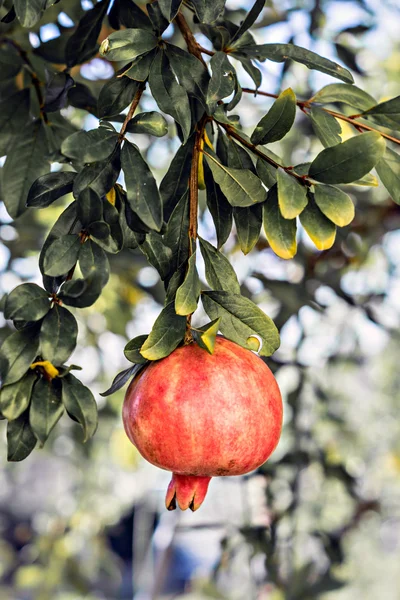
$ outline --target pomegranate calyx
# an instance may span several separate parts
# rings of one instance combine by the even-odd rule
[[[166,507],[169,511],[176,509],[178,503],[178,505],[181,510],[185,510],[189,507],[193,512],[200,507],[206,495],[211,477],[188,475],[181,475],[174,473],[168,488],[165,501]]]

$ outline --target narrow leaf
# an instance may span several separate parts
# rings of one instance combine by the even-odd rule
[[[275,142],[283,138],[291,128],[294,122],[296,113],[296,96],[290,87],[282,92],[272,106],[268,113],[260,120],[251,137],[252,143],[257,145]]]
[[[89,388],[82,384],[76,377],[71,374],[67,374],[62,380],[62,402],[69,414],[77,420],[82,427],[84,436],[83,442],[85,442],[93,436],[96,431],[98,423],[98,415],[96,402],[92,393]]]
[[[280,210],[278,200],[277,189],[275,185],[269,190],[267,200],[263,207],[263,221],[264,229],[268,242],[273,250],[280,258],[287,259],[293,258],[297,251],[296,232],[296,218],[288,219],[283,217]]]
[[[236,78],[235,71],[225,52],[216,52],[211,59],[210,64],[212,71],[212,76],[209,82],[207,94],[207,103],[211,113],[215,110],[218,101],[230,95],[234,91]]]
[[[86,61],[97,53],[99,47],[97,41],[101,30],[102,24],[111,0],[101,0],[92,9],[87,11],[81,19],[75,31],[69,38],[66,47],[66,65],[70,68],[77,64],[81,64]]]
[[[376,170],[383,184],[386,188],[391,196],[394,202],[400,205],[400,156],[389,148],[387,148],[384,155],[376,165]]]
[[[308,113],[311,119],[312,125],[315,133],[325,148],[336,145],[341,142],[341,125],[337,119],[322,109],[317,107],[312,107],[310,113]]]
[[[38,178],[32,185],[29,191],[26,205],[29,207],[44,208],[50,205],[59,198],[71,192],[73,187],[73,183],[76,173],[72,172],[56,172],[54,173],[49,173]]]
[[[111,395],[123,387],[129,379],[133,378],[143,369],[144,365],[142,364],[136,364],[119,373],[114,379],[111,386],[104,392],[99,395],[105,397]]]
[[[199,238],[201,252],[204,260],[206,277],[208,283],[212,289],[219,290],[230,291],[237,294],[240,294],[240,286],[235,272],[233,268],[226,257],[204,239]]]
[[[61,392],[60,385],[58,380],[48,381],[42,377],[34,385],[29,413],[29,419],[30,425],[39,443],[43,446],[52,430],[63,414],[64,408],[61,402]]]
[[[241,250],[244,254],[248,254],[253,249],[259,238],[262,222],[262,204],[257,204],[248,208],[235,207],[233,210],[233,214],[237,235]]]
[[[183,282],[176,292],[175,301],[175,310],[176,314],[185,316],[191,314],[196,310],[201,289],[201,286],[196,266],[196,253],[194,252],[189,259],[187,271]]]
[[[215,183],[210,169],[206,163],[204,163],[204,174],[206,189],[207,205],[212,217],[216,231],[218,248],[220,248],[227,240],[232,228],[232,208],[222,192],[219,185]]]
[[[278,196],[279,208],[283,217],[286,219],[293,219],[299,215],[308,203],[306,186],[302,185],[291,175],[284,170],[279,168],[277,171],[277,176]]]

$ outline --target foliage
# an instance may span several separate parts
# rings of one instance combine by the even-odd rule
[[[156,1],[146,7],[127,0],[112,3],[102,0],[85,12],[79,3],[30,2],[3,2],[1,11],[5,24],[0,37],[1,85],[0,146],[6,158],[2,171],[2,198],[10,215],[16,219],[36,208],[47,208],[60,199],[69,203],[45,239],[39,260],[44,288],[25,282],[3,299],[4,317],[13,321],[17,330],[2,345],[0,410],[8,423],[9,460],[23,460],[38,443],[42,446],[64,412],[80,423],[86,441],[96,431],[96,405],[91,391],[70,373],[68,361],[77,343],[76,309],[92,306],[101,296],[109,279],[109,260],[116,254],[136,250],[157,270],[165,287],[165,305],[148,336],[135,337],[125,348],[125,356],[135,365],[115,378],[109,394],[126,384],[148,361],[165,357],[189,336],[211,353],[217,332],[253,350],[255,334],[262,340],[261,354],[268,357],[280,346],[276,326],[240,287],[236,274],[221,250],[233,230],[244,254],[266,241],[280,258],[289,259],[296,256],[298,231],[304,228],[318,250],[328,250],[353,218],[355,209],[349,195],[354,185],[375,186],[376,180],[370,173],[373,167],[395,202],[399,203],[400,158],[392,149],[399,126],[399,97],[380,103],[354,84],[350,70],[295,44],[257,44],[250,30],[263,15],[264,3],[257,1],[238,25],[221,1],[188,3]],[[295,89],[287,88],[277,95],[263,91],[260,63],[283,62],[289,59],[340,80],[313,91],[309,100],[298,100]],[[267,146],[299,131],[295,112],[302,112],[324,149],[306,163],[290,165]],[[140,135],[160,137],[170,132],[180,144],[160,185],[141,150]],[[248,137],[243,130],[236,112],[249,91],[275,100]],[[116,73],[100,90],[82,83],[78,68],[100,52]],[[202,189],[217,233],[218,248],[196,235],[197,189]],[[63,9],[74,22],[74,29],[60,28],[61,36],[32,48],[26,28],[38,33],[41,23],[54,23]],[[69,106],[101,119],[97,130],[78,130],[69,118]],[[200,301],[212,323],[191,327],[191,316]],[[153,110],[136,113],[145,92],[151,94],[160,112]],[[254,80],[253,91],[240,86],[241,64]],[[163,35],[171,20],[175,23],[177,46]],[[203,50],[192,36],[191,30],[208,38],[210,45]],[[341,123],[350,123],[354,135],[348,139],[341,138]],[[204,261],[206,281],[202,281],[195,263],[200,253]],[[338,111],[346,105],[358,114]],[[278,328],[286,321],[280,316]]]

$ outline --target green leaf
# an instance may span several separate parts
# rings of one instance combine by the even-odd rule
[[[30,371],[20,380],[10,385],[5,386],[1,389],[0,396],[0,412],[10,421],[18,418],[29,406],[32,389],[37,375],[32,371]]]
[[[84,14],[74,32],[69,38],[66,47],[66,62],[68,69],[78,64],[81,64],[89,59],[97,53],[99,47],[97,41],[101,30],[102,24],[111,0],[102,0]]]
[[[51,311],[46,315],[41,326],[40,335],[40,353],[43,359],[49,361],[57,367],[63,365],[69,358],[76,346],[78,328],[76,320],[70,311],[61,306],[55,304]]]
[[[45,274],[54,277],[65,275],[77,262],[81,246],[81,242],[79,236],[75,234],[67,234],[53,241],[45,253],[43,265]]]
[[[236,231],[241,250],[244,254],[248,254],[253,249],[259,238],[262,221],[262,204],[258,204],[247,208],[234,207],[233,214],[236,227]]]
[[[155,58],[150,69],[149,82],[151,92],[161,111],[162,111],[172,116],[182,128],[183,142],[186,142],[191,131],[191,114],[188,96],[186,91],[177,81],[164,51],[160,51]]]
[[[144,10],[143,10],[131,0],[119,0],[119,14],[120,22],[127,28],[132,28],[145,29],[152,30],[152,23],[147,15]]]
[[[205,265],[205,272],[207,281],[212,289],[228,291],[238,294],[240,294],[240,286],[235,272],[233,268],[226,257],[215,248],[207,241],[199,237],[201,251]]]
[[[290,44],[268,44],[249,46],[240,49],[241,52],[260,61],[269,60],[276,62],[283,62],[290,59],[305,65],[307,68],[320,71],[348,83],[353,83],[353,78],[350,72],[336,63],[325,58],[307,49],[288,43]]]
[[[56,200],[72,191],[73,187],[73,183],[76,173],[72,172],[56,172],[52,173],[49,173],[38,178],[32,185],[29,191],[26,207],[44,208],[50,205]]]
[[[398,96],[389,100],[378,104],[364,111],[362,115],[384,115],[389,116],[393,119],[397,121],[400,119],[400,96]]]
[[[217,318],[204,326],[200,327],[197,331],[193,331],[195,339],[199,345],[201,347],[209,352],[209,354],[213,354],[215,346],[216,337],[218,333],[220,326],[221,318]]]
[[[265,116],[260,121],[253,132],[251,138],[251,142],[256,145],[270,143],[280,140],[288,133],[294,123],[296,112],[296,97],[292,89],[288,88],[281,93]]]
[[[135,81],[142,82],[146,81],[148,78],[151,66],[154,59],[158,51],[157,48],[147,53],[142,55],[141,55],[134,59],[127,67],[129,67],[123,73],[123,78],[127,77]],[[121,71],[118,76],[119,78],[122,75]]]
[[[325,148],[333,146],[341,142],[341,125],[337,119],[322,109],[317,107],[312,107],[310,113],[308,113],[311,119],[313,130]]]
[[[120,389],[126,384],[129,379],[133,379],[144,367],[144,364],[136,364],[117,374],[112,383],[109,389],[102,393],[99,394],[104,397],[108,396],[114,393]]]
[[[131,103],[139,87],[139,83],[126,77],[116,78],[110,80],[101,89],[98,101],[98,116],[103,119],[112,117],[119,114]]]
[[[183,282],[176,291],[175,302],[175,310],[176,314],[185,316],[191,314],[196,310],[201,290],[201,285],[196,266],[196,253],[194,252],[189,259],[187,271]]]
[[[73,193],[76,198],[88,187],[92,188],[101,197],[107,194],[114,186],[119,176],[121,167],[120,158],[120,146],[117,144],[115,151],[111,154],[109,158],[104,161],[97,162],[86,165],[74,180]]]
[[[311,164],[309,171],[309,175],[314,179],[321,182],[330,184],[341,183],[350,183],[359,179],[368,173],[373,168],[383,155],[385,148],[385,141],[379,133],[375,132],[367,132],[349,139],[344,142],[323,150],[314,160]]]
[[[328,185],[315,185],[314,198],[317,205],[323,214],[336,225],[340,227],[343,227],[347,225],[353,220],[355,212],[353,203],[350,197],[343,191],[335,187]]]
[[[182,3],[182,0],[158,0],[159,5],[162,13],[166,19],[170,22],[174,19],[178,12]]]
[[[13,219],[17,218],[25,211],[26,205],[26,200],[30,187],[35,180],[49,170],[49,164],[45,159],[47,152],[47,140],[44,128],[46,128],[40,119],[28,125],[24,129],[24,135],[18,136],[10,148],[3,168],[2,179],[3,183],[2,187],[3,199],[8,212]]]
[[[186,317],[177,315],[175,311],[174,302],[171,302],[163,309],[157,318],[150,334],[140,350],[142,356],[149,360],[158,360],[167,356],[182,342],[185,334],[186,326]]]
[[[202,299],[205,310],[211,319],[221,318],[220,329],[223,335],[229,339],[245,348],[252,349],[252,346],[247,341],[250,336],[259,335],[263,343],[260,352],[261,356],[268,356],[274,353],[278,348],[280,343],[278,330],[271,319],[256,305],[250,300],[238,294],[222,291],[208,291],[202,293]]]
[[[6,98],[0,102],[0,156],[7,154],[8,149],[16,138],[21,132],[26,123],[30,117],[29,111],[30,105],[30,93],[29,88],[26,88]],[[6,64],[2,63],[0,57],[0,69],[2,74],[7,67]],[[8,53],[6,56],[9,59]]]
[[[140,353],[140,349],[146,340],[149,335],[141,335],[136,337],[129,341],[126,345],[124,349],[124,354],[127,359],[131,362],[137,364],[146,364],[147,360]]]
[[[189,221],[189,193],[185,192],[178,202],[169,219],[164,237],[164,242],[171,250],[171,254],[169,259],[170,263],[171,272],[175,272],[179,266],[187,261],[189,250],[189,239],[188,235]]]
[[[159,113],[155,111],[150,112],[145,112],[137,114],[128,124],[125,132],[139,134],[146,134],[158,137],[162,137],[168,133],[168,124],[165,118]]]
[[[41,0],[14,0],[14,8],[17,16],[22,26],[26,28],[30,28],[34,26],[40,18],[45,8],[45,3]]]
[[[156,182],[152,173],[147,164],[142,157],[138,148],[126,140],[124,144],[121,155],[121,161],[126,183],[128,201],[132,209],[149,228],[158,231],[160,230],[163,223],[163,208]]]
[[[231,206],[223,194],[219,186],[214,181],[211,170],[205,162],[204,167],[204,171],[206,190],[207,206],[212,216],[216,231],[218,249],[227,241],[232,228],[232,216],[233,212]]]
[[[103,217],[102,203],[98,194],[90,188],[85,188],[79,195],[77,202],[77,216],[82,225],[82,227],[86,229],[90,224],[96,221],[101,221]]]
[[[3,380],[3,385],[8,385],[19,381],[25,374],[35,359],[38,353],[38,348],[39,344],[37,327],[29,327],[14,333],[8,336],[1,346],[0,353],[2,358],[7,365],[7,370]]]
[[[383,184],[388,191],[394,201],[395,202],[400,205],[400,156],[389,148],[387,148],[385,153],[378,163],[377,163],[375,168]]]
[[[279,168],[277,171],[278,198],[279,206],[282,216],[286,219],[293,219],[299,215],[308,203],[307,194],[307,189],[305,185],[301,185],[294,177],[284,170]]]
[[[315,203],[310,201],[308,205],[300,215],[300,222],[311,239],[314,243],[318,250],[326,250],[332,247],[334,243],[336,235],[336,227],[333,222],[328,219],[321,211]]]
[[[199,59],[188,52],[172,44],[168,44],[166,51],[167,57],[180,85],[192,96],[198,99],[205,108],[206,104],[205,97],[210,77],[207,69]]]
[[[223,193],[232,206],[239,206],[246,207],[265,200],[266,196],[266,191],[262,185],[260,179],[248,169],[239,169],[227,167],[222,164],[208,152],[204,151],[207,161],[212,172],[214,180],[220,186]]]
[[[264,185],[269,189],[276,184],[277,180],[277,173],[278,169],[273,166],[260,157],[259,156],[257,160],[256,167],[257,173]]]
[[[97,129],[89,131],[79,131],[66,138],[61,145],[61,153],[71,159],[83,163],[90,163],[104,160],[114,151],[118,138],[118,133],[101,126]]]
[[[4,315],[6,319],[26,321],[39,321],[50,309],[50,303],[48,293],[36,284],[30,283],[26,283],[18,286],[8,294],[4,311]]]
[[[290,219],[282,217],[278,201],[277,187],[273,186],[269,191],[266,203],[263,206],[263,220],[264,230],[269,244],[272,249],[280,258],[287,259],[291,259],[297,253],[296,230],[296,218]]]
[[[210,64],[212,71],[212,75],[208,85],[207,98],[207,103],[211,113],[215,110],[218,101],[230,95],[234,91],[236,78],[235,71],[225,52],[216,52],[211,59]]]
[[[166,280],[172,271],[172,265],[174,257],[170,247],[168,247],[160,234],[152,232],[146,236],[145,241],[140,245],[140,249],[146,257],[150,264],[156,268],[162,280]]]
[[[185,193],[188,189],[188,182],[190,173],[193,148],[193,136],[191,136],[186,144],[182,145],[178,150],[171,162],[170,166],[160,185],[160,192],[164,208],[164,218],[168,221],[172,212],[176,205],[178,200],[182,198]]]
[[[103,41],[100,47],[100,53],[111,61],[120,61],[131,60],[154,49],[158,43],[158,39],[154,34],[149,31],[141,29],[126,29],[114,32]]]
[[[23,63],[21,57],[16,53],[12,47],[4,47],[0,49],[0,78],[2,82],[7,80],[12,79],[17,76],[22,67]],[[9,103],[10,97],[5,98]],[[3,120],[1,115],[0,119]]]
[[[81,308],[84,308],[93,305],[97,300],[101,294],[103,283],[104,274],[96,268],[93,268],[85,279],[78,278],[71,281],[66,282],[59,293],[59,297],[65,305]]]
[[[317,92],[308,102],[317,102],[322,104],[331,103],[343,103],[362,110],[366,110],[376,103],[375,99],[366,92],[354,85],[336,83],[327,85]]]
[[[61,399],[61,389],[59,380],[54,380],[48,381],[42,377],[34,384],[29,413],[29,419],[30,425],[39,443],[43,446],[52,430],[55,426],[63,414],[64,408]]]
[[[7,455],[7,460],[10,462],[17,462],[25,459],[32,451],[36,445],[37,441],[35,436],[30,426],[27,413],[25,413],[16,419],[8,422],[7,429],[7,444],[8,448]]]
[[[106,285],[109,279],[110,272],[109,263],[106,253],[98,244],[91,240],[87,240],[82,246],[79,255],[79,263],[80,269],[84,278],[88,278],[92,272],[96,272],[102,288]]]
[[[250,11],[247,14],[245,18],[232,37],[229,44],[230,48],[235,46],[234,42],[240,39],[245,32],[250,29],[255,22],[262,11],[265,5],[265,0],[256,0]]]
[[[212,3],[208,0],[192,0],[193,5],[197,16],[201,23],[212,23],[216,21],[221,14],[224,9],[225,4],[225,0],[214,0]]]
[[[67,374],[62,380],[62,402],[69,414],[77,420],[82,427],[84,436],[83,442],[87,441],[93,436],[96,431],[98,423],[98,417],[97,404],[91,391],[79,381],[76,377],[71,374]]]

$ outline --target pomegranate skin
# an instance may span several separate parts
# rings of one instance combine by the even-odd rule
[[[282,424],[282,399],[276,380],[267,365],[255,354],[218,335],[213,356],[195,343],[180,347],[165,358],[151,363],[130,385],[127,391],[123,407],[123,423],[128,437],[146,460],[159,467],[180,476],[189,476],[188,480],[177,478],[176,497],[181,508],[198,508],[197,502],[188,502],[188,486],[193,482],[193,500],[198,477],[203,478],[204,498],[210,477],[243,474],[252,471],[264,463],[274,450],[279,440]],[[174,508],[175,499],[171,494],[171,483],[166,508]],[[179,489],[185,489],[180,503]]]

